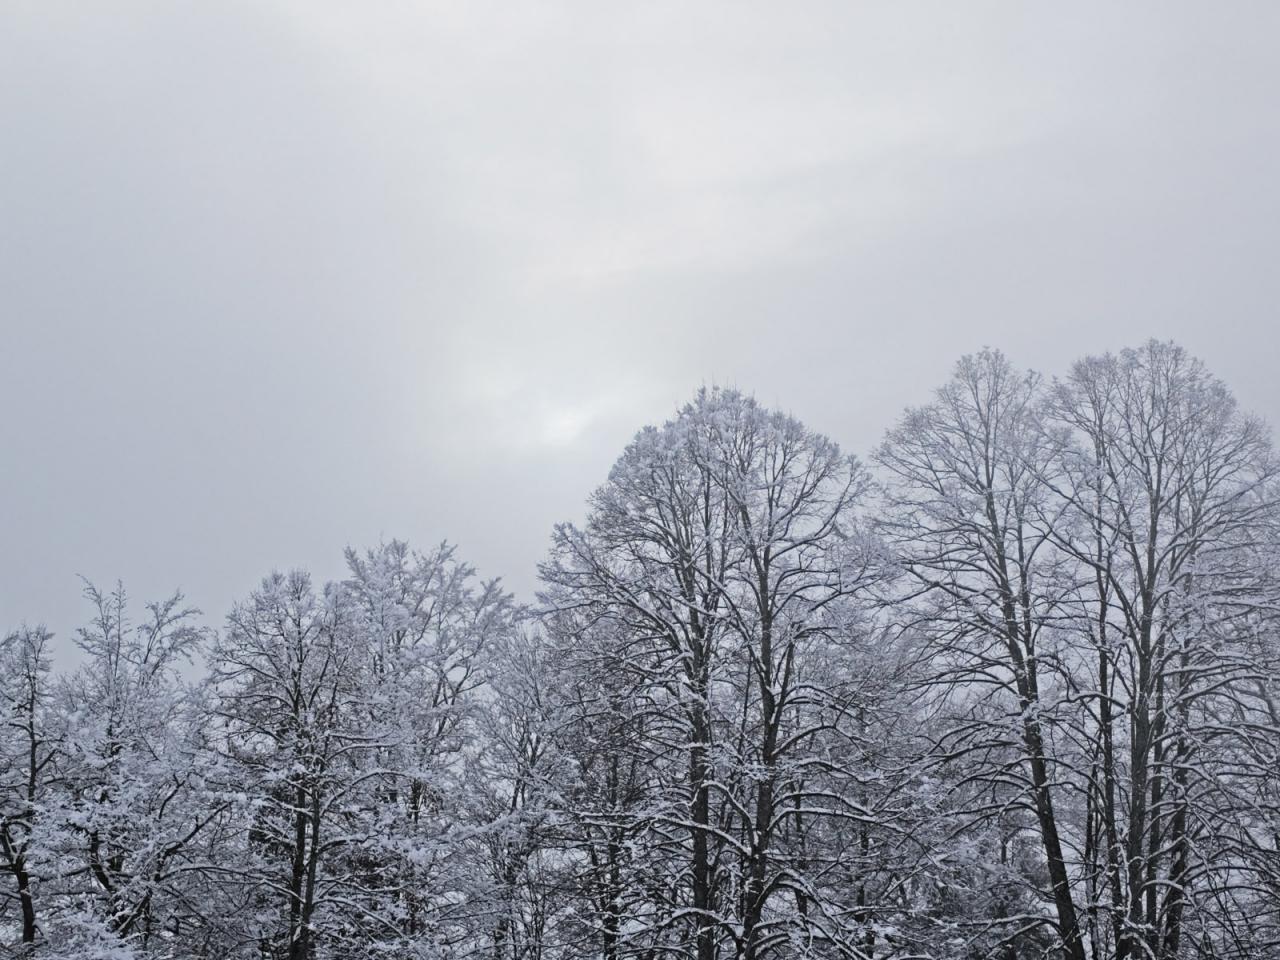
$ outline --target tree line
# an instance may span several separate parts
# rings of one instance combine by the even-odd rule
[[[486,958],[490,960],[766,960],[807,957],[846,960],[1163,960],[1280,957],[1280,694],[1277,464],[1266,424],[1239,409],[1228,388],[1176,344],[1152,341],[1137,349],[1083,358],[1055,380],[1017,369],[997,350],[964,357],[926,405],[907,410],[865,463],[795,419],[732,389],[703,389],[666,424],[641,430],[588,501],[584,522],[555,527],[535,601],[522,604],[443,545],[420,552],[397,540],[346,554],[346,578],[320,585],[302,571],[271,574],[214,629],[178,594],[138,609],[122,589],[84,588],[90,611],[75,670],[52,671],[48,630],[20,625],[0,645],[0,948],[15,956],[99,960],[155,958]]]

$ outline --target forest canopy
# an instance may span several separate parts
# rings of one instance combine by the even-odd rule
[[[583,520],[553,529],[536,597],[517,599],[445,544],[422,550],[395,539],[345,553],[346,577],[317,584],[305,570],[272,571],[219,622],[209,621],[179,593],[139,606],[124,590],[87,584],[77,666],[55,672],[48,629],[13,623],[0,640],[0,952],[50,960],[421,958],[425,960],[765,960],[806,957],[839,960],[1167,960],[1280,956],[1280,488],[1269,426],[1240,409],[1228,388],[1178,345],[1153,340],[1136,349],[1082,358],[1054,378],[1019,369],[995,349],[961,358],[950,380],[902,415],[865,459],[737,389],[703,388],[665,424],[643,427],[587,501]]]

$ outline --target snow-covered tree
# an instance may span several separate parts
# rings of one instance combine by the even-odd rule
[[[479,696],[491,676],[490,665],[495,653],[513,640],[518,610],[496,580],[478,582],[473,568],[457,559],[453,547],[445,543],[423,554],[412,550],[403,541],[390,541],[364,553],[347,550],[349,576],[342,587],[361,661],[351,668],[363,678],[364,724],[383,731],[377,751],[362,756],[366,841],[348,851],[366,873],[367,911],[378,915],[383,930],[365,935],[383,944],[390,955],[402,955],[408,944],[432,943],[442,954],[469,951],[476,922],[492,907],[475,877],[485,860],[474,850],[476,822],[476,768],[488,751],[479,726],[485,716]]]
[[[397,539],[347,553],[343,578],[319,586],[305,572],[272,573],[213,630],[177,594],[139,610],[117,589],[85,588],[92,610],[71,669],[53,672],[49,631],[21,626],[0,638],[0,953],[51,960],[681,960],[1253,960],[1280,952],[1280,470],[1266,425],[1240,411],[1227,388],[1177,345],[1152,341],[1137,349],[1080,359],[1057,381],[1019,370],[993,349],[960,360],[950,381],[888,431],[867,469],[824,436],[734,390],[704,389],[662,426],[642,429],[589,500],[584,523],[556,527],[535,607],[520,606],[497,580],[482,581],[447,543],[419,552]]]
[[[1278,475],[1268,433],[1259,421],[1240,412],[1227,388],[1176,345],[1153,341],[1138,349],[1081,360],[1051,392],[1045,408],[1046,429],[1057,439],[1058,456],[1044,480],[1054,502],[1053,544],[1076,570],[1076,586],[1063,611],[1073,648],[1071,693],[1090,707],[1072,726],[1078,767],[1088,771],[1080,852],[1091,901],[1101,901],[1092,938],[1111,941],[1117,958],[1177,958],[1187,948],[1230,956],[1271,949],[1248,934],[1256,883],[1249,878],[1261,823],[1253,812],[1256,784],[1273,773],[1278,730],[1258,689],[1267,667],[1254,640],[1259,627],[1274,631],[1280,581],[1264,559],[1276,533]]]
[[[210,681],[217,693],[212,706],[221,734],[216,748],[226,757],[224,791],[248,797],[247,841],[236,855],[210,867],[223,881],[244,893],[242,948],[250,947],[291,960],[308,960],[320,942],[351,918],[350,877],[331,871],[339,850],[360,838],[349,835],[342,824],[342,812],[353,799],[361,759],[381,747],[380,728],[369,729],[358,666],[361,655],[340,591],[333,588],[318,595],[305,572],[269,575],[247,601],[237,605],[212,652]]]
[[[1227,389],[1177,346],[1154,341],[1137,350],[1083,360],[1049,388],[993,351],[965,358],[931,405],[910,411],[877,454],[889,484],[881,525],[913,587],[897,597],[898,617],[921,637],[930,672],[927,695],[942,763],[965,772],[955,783],[957,811],[970,836],[1013,828],[1016,843],[1034,838],[1044,870],[1035,905],[987,918],[1014,945],[1047,922],[1064,957],[1175,958],[1190,948],[1234,957],[1264,949],[1248,931],[1264,817],[1259,819],[1256,790],[1269,779],[1277,731],[1263,695],[1269,683],[1257,635],[1273,628],[1278,586],[1261,548],[1275,541],[1276,467],[1264,428],[1238,411]]]
[[[72,897],[83,891],[105,928],[122,940],[146,948],[181,916],[182,863],[189,844],[219,811],[218,804],[206,805],[200,786],[195,734],[200,722],[180,671],[205,642],[205,633],[193,623],[200,611],[184,606],[181,593],[147,606],[144,619],[131,624],[126,593],[120,585],[108,595],[87,584],[85,594],[93,606],[93,619],[77,634],[84,661],[63,687],[68,724],[64,739],[66,799],[63,810],[78,842],[67,852]]]
[[[669,778],[647,808],[653,860],[675,883],[649,885],[669,900],[651,905],[632,936],[707,960],[727,949],[742,957],[765,956],[802,940],[820,951],[844,949],[861,935],[862,911],[826,896],[802,841],[815,823],[873,823],[878,815],[858,795],[856,749],[839,756],[830,739],[856,733],[854,684],[842,683],[829,667],[832,652],[862,642],[850,613],[853,600],[877,575],[855,510],[868,482],[863,468],[828,439],[734,391],[704,390],[668,424],[640,432],[594,497],[585,528],[558,527],[553,558],[543,569],[550,604],[585,616],[595,629],[580,634],[588,642],[603,624],[611,634],[611,668],[629,679],[629,696],[648,710],[646,733]]]
[[[23,627],[0,640],[0,841],[0,865],[11,882],[3,894],[2,931],[8,924],[9,910],[16,906],[19,922],[17,939],[29,950],[42,930],[36,908],[39,883],[52,877],[56,845],[50,835],[52,823],[47,806],[58,775],[56,764],[61,750],[61,719],[53,709],[49,653],[52,636],[44,627]]]

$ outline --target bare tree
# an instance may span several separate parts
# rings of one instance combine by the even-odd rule
[[[1275,536],[1276,466],[1263,424],[1239,413],[1229,391],[1176,345],[1152,341],[1140,349],[1082,360],[1052,392],[1046,411],[1049,427],[1064,431],[1059,460],[1045,481],[1062,507],[1051,529],[1054,542],[1082,571],[1071,623],[1096,658],[1096,673],[1078,683],[1080,695],[1091,699],[1089,738],[1098,746],[1091,765],[1086,859],[1104,903],[1116,957],[1177,958],[1191,910],[1210,944],[1214,927],[1228,919],[1244,863],[1219,842],[1229,836],[1251,847],[1245,784],[1265,774],[1278,730],[1256,695],[1263,672],[1248,641],[1260,613],[1270,622],[1280,593],[1257,548]]]
[[[688,899],[653,914],[664,926],[685,928],[698,960],[711,959],[725,943],[738,956],[753,957],[778,950],[799,927],[826,943],[847,942],[847,916],[818,897],[820,890],[798,867],[799,854],[783,845],[806,819],[869,819],[873,814],[847,792],[826,787],[835,768],[816,747],[820,738],[849,718],[810,662],[842,625],[843,605],[872,577],[853,512],[867,482],[859,464],[792,418],[764,410],[751,399],[732,391],[704,391],[667,426],[641,431],[595,496],[586,528],[559,527],[553,561],[543,568],[553,604],[577,610],[621,639],[618,668],[635,677],[634,695],[652,705],[650,732],[684,757],[683,804],[655,814],[655,829],[681,831],[685,839],[667,855],[687,858]]]
[[[62,685],[62,708],[68,718],[64,747],[65,761],[63,815],[70,830],[64,878],[73,884],[64,892],[73,898],[82,879],[89,886],[105,929],[118,938],[147,948],[159,929],[182,910],[184,861],[195,838],[223,811],[223,805],[204,794],[199,782],[201,766],[195,734],[202,718],[180,672],[202,648],[208,635],[195,623],[200,611],[185,605],[181,592],[145,607],[145,615],[135,624],[131,621],[127,595],[120,584],[108,594],[87,583],[84,594],[94,608],[91,620],[76,636],[84,662]]]
[[[489,905],[486,897],[475,892],[475,874],[482,866],[467,833],[475,819],[468,803],[478,782],[473,769],[483,761],[479,727],[485,715],[481,695],[494,676],[489,664],[495,652],[512,643],[518,611],[497,580],[478,582],[474,568],[458,560],[449,543],[420,554],[396,539],[365,552],[346,551],[349,575],[343,586],[363,659],[358,665],[365,687],[366,727],[382,729],[384,745],[361,760],[370,775],[364,790],[370,813],[358,829],[365,837],[351,866],[363,890],[378,891],[367,902],[367,914],[378,917],[382,927],[360,934],[397,951],[424,935],[446,942],[466,942],[474,936],[470,928]]]
[[[44,627],[23,627],[0,640],[0,763],[0,861],[14,884],[4,898],[17,901],[21,926],[21,944],[35,944],[39,931],[36,909],[37,866],[42,858],[49,867],[49,850],[43,858],[33,845],[37,842],[37,820],[41,818],[60,750],[59,717],[52,710],[50,663],[47,652],[52,636]]]
[[[229,616],[227,630],[213,650],[211,681],[217,686],[216,717],[223,727],[222,747],[230,764],[228,788],[248,795],[252,816],[242,860],[217,867],[229,882],[255,891],[266,909],[277,912],[279,927],[251,931],[275,955],[293,960],[309,960],[318,937],[317,926],[330,898],[343,899],[323,869],[336,850],[349,840],[337,826],[338,813],[354,784],[355,755],[378,747],[377,734],[362,723],[359,681],[356,665],[361,653],[350,631],[346,611],[336,590],[317,597],[306,573],[273,574]]]
[[[875,457],[890,481],[881,529],[899,553],[903,568],[916,586],[902,598],[936,668],[930,681],[939,706],[951,711],[939,741],[944,759],[972,765],[965,783],[974,787],[972,821],[982,823],[1020,805],[1034,814],[1047,868],[1058,933],[1069,960],[1085,960],[1085,943],[1064,844],[1059,779],[1047,729],[1056,722],[1058,688],[1046,682],[1046,644],[1061,610],[1065,585],[1057,573],[1049,529],[1054,513],[1040,475],[1053,452],[1036,427],[1039,378],[1018,373],[998,351],[961,359],[954,377],[928,406],[910,411],[888,435]],[[1038,923],[1038,917],[1001,918],[1015,930]]]
[[[908,413],[877,455],[890,480],[883,526],[917,588],[895,599],[912,628],[925,638],[940,760],[968,768],[963,778],[970,831],[1024,808],[1034,813],[1057,936],[1065,956],[1175,958],[1183,948],[1190,915],[1197,928],[1196,949],[1227,953],[1259,949],[1240,920],[1257,891],[1258,784],[1269,781],[1276,729],[1264,701],[1268,685],[1255,638],[1277,609],[1275,580],[1259,550],[1275,538],[1275,467],[1265,429],[1237,411],[1228,391],[1179,347],[1153,342],[1138,350],[1080,361],[1065,380],[1046,390],[1035,376],[1019,374],[995,351],[964,359],[932,405]],[[994,918],[1012,942],[1041,920],[1033,911]]]

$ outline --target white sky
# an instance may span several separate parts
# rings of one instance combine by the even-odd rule
[[[214,623],[272,567],[305,566],[322,578],[341,573],[341,547],[398,535],[424,546],[447,536],[469,560],[529,597],[553,522],[574,518],[638,426],[663,419],[702,382],[738,384],[865,454],[905,404],[924,401],[960,354],[990,344],[1049,374],[1077,356],[1161,336],[1179,339],[1233,385],[1245,406],[1278,420],[1280,232],[1280,4],[689,3],[73,3],[6,1],[0,11],[0,629],[45,620],[64,640],[85,615],[76,573],[107,584],[121,577],[139,602],[181,585]]]

